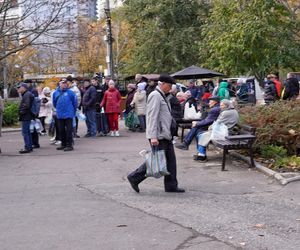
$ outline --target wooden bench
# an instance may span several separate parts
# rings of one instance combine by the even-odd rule
[[[226,155],[227,155],[229,150],[249,149],[248,150],[251,162],[250,168],[251,167],[255,167],[253,156],[253,151],[252,147],[255,141],[256,137],[255,135],[256,129],[247,125],[239,125],[241,130],[239,135],[232,135],[225,137],[225,140],[212,140],[212,142],[215,146],[223,149],[222,171],[225,171]]]
[[[184,130],[187,129],[191,129],[192,127],[192,122],[195,121],[201,121],[201,119],[197,119],[191,120],[182,119],[179,121],[177,121],[177,124],[178,128],[181,128],[181,143],[183,142],[184,136]]]

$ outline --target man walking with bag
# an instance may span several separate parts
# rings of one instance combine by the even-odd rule
[[[149,95],[147,103],[146,124],[146,136],[150,142],[151,148],[156,147],[160,150],[164,150],[167,164],[167,168],[170,174],[164,177],[164,181],[165,191],[168,192],[182,193],[186,191],[178,187],[178,184],[176,176],[177,174],[176,158],[172,140],[171,130],[172,118],[170,110],[170,105],[166,98],[166,94],[168,94],[172,88],[172,84],[175,84],[174,79],[168,75],[164,74],[159,76],[159,86]],[[132,188],[137,192],[139,192],[139,183],[146,179],[146,163],[143,163],[140,167],[133,172],[127,176]]]

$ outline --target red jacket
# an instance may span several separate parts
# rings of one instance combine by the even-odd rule
[[[104,107],[105,111],[105,113],[120,113],[121,96],[119,91],[115,88],[110,89],[110,87],[105,93],[103,99],[101,103],[101,107]]]
[[[278,97],[282,96],[281,95],[281,89],[282,85],[281,82],[280,82],[277,80],[273,80],[273,81],[275,84],[276,89]]]

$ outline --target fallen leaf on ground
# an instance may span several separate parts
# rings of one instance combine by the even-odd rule
[[[253,227],[260,229],[264,229],[265,228],[265,224],[257,223],[259,224],[257,224]]]

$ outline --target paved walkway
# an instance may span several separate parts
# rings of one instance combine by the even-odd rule
[[[184,194],[171,194],[163,192],[162,179],[158,180],[150,178],[140,185],[142,193],[138,194],[131,190],[125,176],[143,161],[137,153],[148,146],[143,134],[121,131],[121,138],[103,138],[91,139],[81,138],[76,141],[75,151],[66,153],[56,151],[54,146],[50,145],[47,137],[40,138],[42,148],[29,155],[20,155],[16,152],[23,146],[20,133],[5,133],[0,140],[0,144],[3,152],[0,156],[0,235],[1,249],[134,249],[160,249],[165,250],[190,249],[300,249],[300,182],[295,182],[283,187],[274,180],[254,170],[249,170],[245,163],[232,159],[228,160],[229,172],[220,172],[221,155],[213,151],[209,151],[209,160],[206,164],[192,161],[192,146],[189,152],[176,150],[178,163],[178,178],[180,185],[188,191]]]

